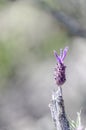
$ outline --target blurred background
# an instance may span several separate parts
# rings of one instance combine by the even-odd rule
[[[53,130],[54,128],[50,112],[48,105],[50,103],[51,99],[52,90],[57,87],[54,80],[53,75],[53,71],[56,63],[56,59],[53,55],[53,50],[59,51],[60,48],[64,48],[65,46],[69,46],[68,54],[65,60],[65,63],[67,67],[66,72],[67,80],[63,87],[63,94],[65,102],[65,107],[68,118],[75,120],[77,111],[83,110],[81,115],[84,126],[86,122],[86,1],[84,0],[23,0],[0,0],[0,130]]]

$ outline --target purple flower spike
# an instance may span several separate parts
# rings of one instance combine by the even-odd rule
[[[66,80],[65,71],[66,66],[63,64],[65,63],[63,63],[67,53],[68,49],[68,48],[67,46],[64,50],[60,49],[60,54],[59,56],[55,50],[54,53],[54,54],[58,63],[57,64],[54,72],[55,80],[57,85],[60,86],[64,84]]]

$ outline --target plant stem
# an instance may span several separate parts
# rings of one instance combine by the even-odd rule
[[[69,123],[66,116],[65,112],[64,103],[62,92],[62,88],[63,87],[59,86],[57,92],[55,89],[52,94],[52,98],[51,102],[49,106],[50,106],[51,115],[54,122],[55,126],[57,130],[70,130]]]

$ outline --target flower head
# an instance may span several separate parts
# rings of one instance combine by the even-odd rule
[[[64,64],[64,60],[66,56],[68,50],[68,46],[67,48],[66,46],[64,50],[60,49],[60,54],[59,56],[55,50],[54,53],[54,54],[56,58],[57,62],[57,63],[54,73],[55,78],[57,86],[58,85],[59,86],[63,85],[66,80],[65,71],[66,66]]]

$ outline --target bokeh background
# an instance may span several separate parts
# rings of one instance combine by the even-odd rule
[[[53,50],[57,50],[59,54],[59,49],[68,46],[69,48],[68,54],[65,60],[65,63],[67,67],[66,72],[67,81],[63,86],[63,94],[65,102],[65,107],[68,118],[75,120],[76,118],[76,113],[81,110],[82,112],[81,116],[84,126],[86,122],[86,1],[84,0],[23,0],[0,0],[0,130],[53,130],[54,126],[48,105],[50,103],[51,99],[52,90],[57,87],[54,80],[53,75],[53,71],[56,63],[56,59],[53,55]]]

